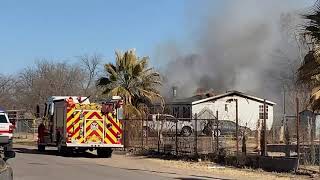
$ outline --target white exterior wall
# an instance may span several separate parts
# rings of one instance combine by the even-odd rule
[[[316,126],[315,130],[316,132],[315,133],[317,138],[320,138],[320,115],[316,115],[316,119],[315,122],[316,120],[315,124]]]
[[[264,104],[253,100],[241,97],[234,95],[235,96],[230,96],[224,97],[214,101],[210,101],[197,104],[192,106],[192,113],[193,117],[196,113],[201,116],[201,111],[206,108],[210,109],[213,113],[215,115],[216,115],[216,111],[218,111],[218,116],[219,120],[227,120],[234,121],[235,123],[236,117],[236,103],[237,102],[233,101],[229,103],[225,101],[232,98],[237,99],[238,99],[238,107],[239,125],[242,126],[246,126],[252,130],[256,130],[257,126],[257,122],[259,118],[259,105],[263,105]],[[273,122],[273,106],[269,105],[268,106],[268,110],[267,129],[270,130],[272,126]],[[227,103],[228,111],[225,111],[225,106]]]

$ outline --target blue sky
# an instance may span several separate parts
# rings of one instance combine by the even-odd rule
[[[33,65],[36,59],[45,58],[58,61],[67,61],[76,62],[75,56],[97,53],[103,55],[106,61],[112,61],[114,57],[114,49],[125,50],[131,48],[136,48],[138,55],[147,55],[154,59],[155,54],[155,49],[160,45],[166,42],[176,41],[186,47],[192,43],[187,39],[201,22],[197,20],[208,12],[218,12],[223,9],[224,1],[196,0],[163,0],[159,1],[145,0],[119,0],[115,1],[99,0],[56,0],[52,1],[34,0],[23,1],[13,0],[4,0],[0,2],[0,55],[1,69],[0,73],[5,74],[15,73],[24,68]],[[156,65],[161,62],[157,61],[153,63]],[[210,3],[210,7],[205,5]]]
[[[22,69],[33,64],[35,59],[42,58],[55,59],[61,61],[75,61],[74,57],[79,55],[97,53],[101,54],[108,60],[113,60],[114,50],[117,49],[124,50],[130,48],[136,48],[139,55],[147,55],[152,56],[155,46],[163,41],[171,39],[183,39],[186,31],[182,29],[185,28],[187,8],[190,4],[186,4],[185,0],[173,0],[151,1],[148,0],[130,1],[78,0],[71,0],[65,1],[61,0],[49,1],[36,0],[20,1],[0,1],[0,49],[1,73],[5,74],[17,72]]]

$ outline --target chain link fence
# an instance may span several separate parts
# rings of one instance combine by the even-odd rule
[[[176,118],[170,115],[153,115],[146,119],[130,119],[124,120],[124,140],[125,147],[132,149],[141,149],[151,151],[155,153],[172,155],[183,157],[202,157],[211,160],[233,165],[248,165],[256,163],[258,157],[263,156],[264,146],[264,142],[266,145],[266,156],[280,158],[284,160],[287,158],[294,158],[299,159],[300,168],[308,169],[316,172],[320,172],[320,116],[316,114],[307,115],[299,114],[299,119],[295,116],[288,116],[283,120],[282,125],[274,126],[264,134],[263,122],[258,120],[257,129],[250,129],[246,127],[240,126],[235,122],[217,118],[211,119],[200,119],[195,116],[192,118]],[[37,139],[37,134],[38,120],[19,117],[14,120],[15,127],[14,136],[17,139]]]
[[[176,155],[192,155],[207,154],[222,150],[226,150],[231,154],[236,154],[237,150],[237,138],[238,140],[238,153],[258,153],[260,150],[260,142],[257,141],[257,132],[243,127],[239,127],[238,134],[238,139],[236,136],[236,124],[233,122],[224,120],[208,119],[159,119],[155,120],[145,119],[131,119],[126,121],[127,125],[130,124],[128,135],[128,142],[127,147],[132,147],[156,150],[159,152],[169,152]]]
[[[19,139],[37,139],[37,125],[35,121],[35,119],[19,119],[15,121],[14,137],[14,138]]]
[[[161,116],[145,119],[131,119],[125,120],[125,134],[126,140],[125,144],[126,148],[144,149],[155,153],[186,157],[202,157],[214,161],[222,161],[227,164],[244,166],[251,165],[258,162],[257,157],[269,157],[277,158],[284,161],[292,161],[291,165],[298,162],[294,161],[299,156],[299,167],[319,172],[320,164],[320,133],[314,133],[315,129],[307,129],[301,124],[299,137],[300,143],[300,155],[298,156],[297,150],[298,148],[297,143],[296,126],[291,127],[291,130],[284,126],[274,126],[264,134],[262,126],[257,126],[257,129],[251,129],[240,126],[237,127],[235,122],[219,119],[178,118],[171,116]],[[264,140],[266,144],[266,155],[263,156],[263,152]],[[268,159],[265,163],[273,164]],[[279,166],[287,166],[280,163]],[[292,119],[293,123],[296,120]]]
[[[37,129],[39,121],[36,119],[32,118],[28,118],[25,116],[26,112],[25,110],[9,110],[5,112],[9,115],[8,116],[10,121],[14,126],[14,133],[13,131],[14,140],[36,140],[37,138]]]
[[[127,141],[126,146],[128,148],[138,148],[150,150],[160,153],[170,154],[178,156],[202,156],[215,155],[234,156],[240,158],[240,156],[250,154],[258,154],[261,152],[260,139],[259,137],[261,133],[260,130],[250,130],[249,128],[238,126],[238,130],[235,122],[225,120],[189,118],[181,118],[177,119],[172,116],[154,116],[153,118],[145,119],[132,119],[126,120],[126,137]]]

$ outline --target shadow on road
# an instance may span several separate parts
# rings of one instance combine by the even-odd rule
[[[35,149],[23,148],[13,148],[13,149],[16,153],[29,154],[33,154],[48,155],[58,155],[58,152],[55,150],[47,150],[43,152],[40,152]]]
[[[98,156],[94,154],[88,152],[78,153],[73,153],[72,155],[64,156],[60,154],[59,154],[57,150],[50,149],[43,151],[45,152],[40,152],[36,149],[24,148],[13,148],[13,149],[16,153],[27,154],[31,154],[46,155],[57,156],[61,156],[69,158],[80,158],[78,157],[85,158],[98,158]]]
[[[224,180],[233,180],[231,179],[222,178],[207,176],[200,176],[192,175],[191,174],[192,178],[183,178],[185,177],[180,178],[176,178],[174,179],[183,180],[205,180],[209,179]]]
[[[208,179],[198,178],[188,178],[180,177],[182,178],[178,177],[180,178],[176,178],[174,179],[181,180],[206,180]]]
[[[179,177],[174,179],[181,180],[201,180],[214,179],[219,180],[217,179],[222,180],[233,180],[231,179],[221,178],[209,176],[190,175],[187,176],[192,176],[188,178],[186,177]],[[180,174],[172,172],[159,171],[151,170],[138,169],[128,168],[119,168],[121,169],[131,171],[150,172],[149,173],[167,174],[176,175],[180,175]]]

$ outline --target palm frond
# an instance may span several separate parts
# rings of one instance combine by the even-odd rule
[[[105,77],[100,77],[102,78],[98,79],[97,84],[97,86],[106,86],[110,84],[112,82],[109,78]]]
[[[126,117],[136,118],[140,118],[141,116],[141,112],[136,108],[138,107],[136,107],[131,104],[125,104],[124,107],[124,112],[126,115]]]
[[[128,110],[127,112],[133,112],[135,117],[139,114],[138,111],[140,111],[140,115],[143,115],[142,110],[143,112],[145,108],[140,109],[139,107],[145,107],[146,104],[151,103],[159,99],[163,102],[162,98],[157,88],[161,85],[161,81],[160,74],[156,72],[153,68],[148,67],[149,58],[145,57],[141,58],[137,57],[134,50],[130,50],[123,53],[119,51],[115,52],[116,59],[115,64],[110,63],[105,65],[105,69],[107,76],[99,79],[98,85],[104,88],[104,93],[108,95],[118,95],[123,97],[127,106]]]
[[[117,76],[117,69],[113,64],[109,63],[110,64],[106,64],[105,67],[106,72],[108,73],[110,77],[112,76],[116,78]]]

